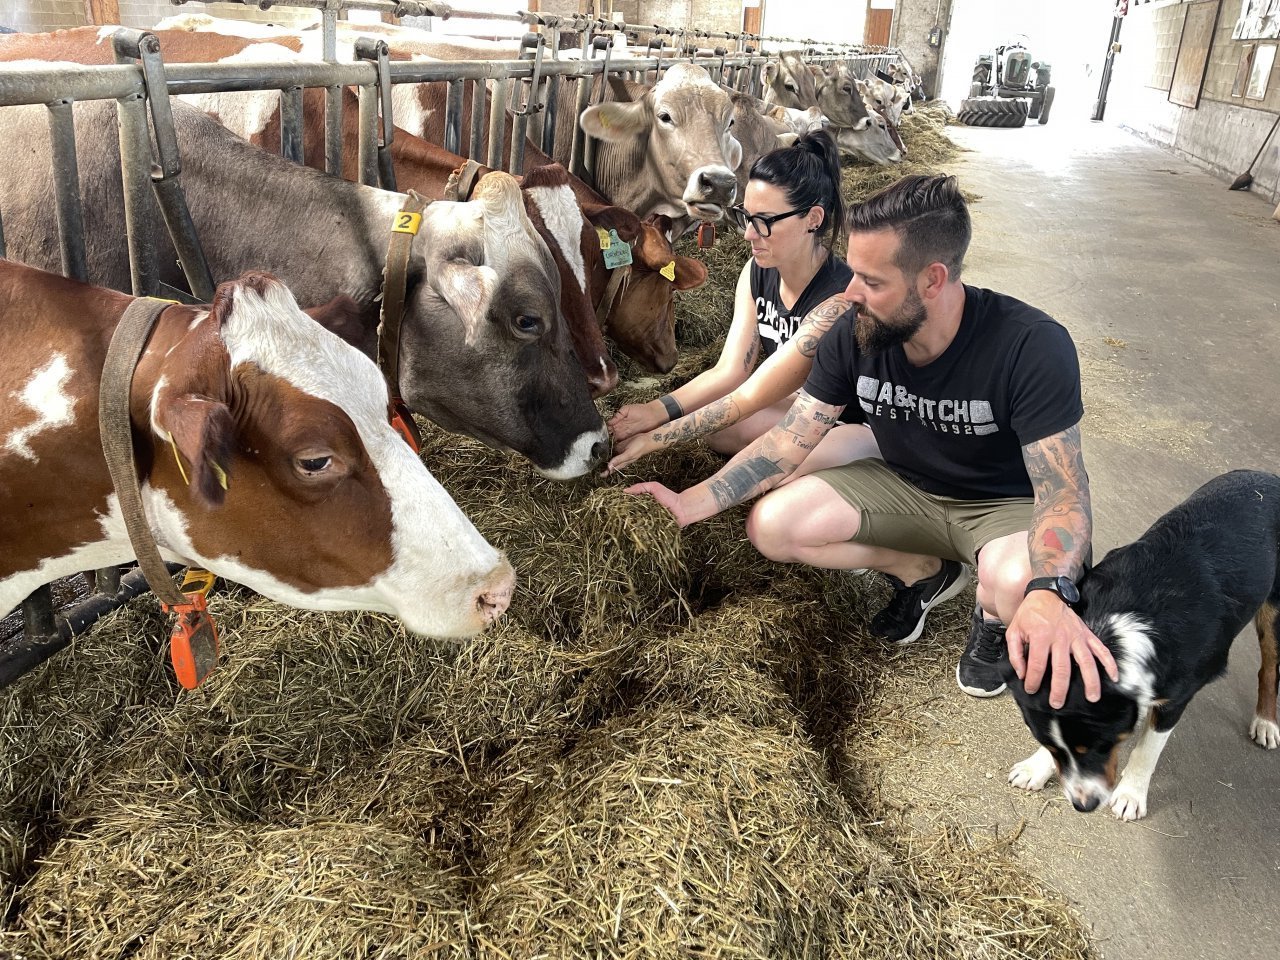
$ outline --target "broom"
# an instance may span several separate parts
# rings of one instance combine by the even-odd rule
[[[1236,177],[1230,185],[1228,190],[1243,190],[1249,188],[1253,181],[1252,170],[1275,131],[1280,124],[1280,115],[1278,115],[1270,130],[1248,168],[1245,172]]]

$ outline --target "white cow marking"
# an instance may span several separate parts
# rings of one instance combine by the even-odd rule
[[[559,246],[579,285],[580,290],[585,291],[585,267],[581,252],[581,234],[583,221],[580,207],[569,185],[564,183],[560,186],[528,188],[541,217]]]
[[[395,125],[419,137],[425,136],[426,129],[433,112],[422,105],[420,98],[421,84],[392,84],[392,106]],[[415,56],[415,60],[423,58]]]
[[[76,401],[65,389],[72,373],[64,354],[59,353],[54,355],[46,366],[37,371],[22,389],[13,393],[11,397],[35,413],[37,418],[31,424],[14,430],[5,442],[5,449],[32,462],[39,462],[28,441],[39,433],[73,423],[73,412]]]

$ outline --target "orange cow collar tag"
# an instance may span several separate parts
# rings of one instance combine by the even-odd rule
[[[179,616],[170,637],[170,657],[178,681],[186,690],[193,690],[216,669],[219,648],[216,626],[208,611],[206,598],[215,578],[213,574],[205,570],[193,569],[188,571],[180,588],[190,602],[183,604],[161,604],[166,613],[175,613]]]
[[[701,221],[698,226],[697,231],[697,246],[701,249],[707,249],[713,247],[715,240],[715,230],[714,223],[707,221]]]
[[[390,401],[388,413],[390,425],[406,442],[416,455],[421,453],[421,445],[420,438],[410,412],[403,400],[397,398]]]

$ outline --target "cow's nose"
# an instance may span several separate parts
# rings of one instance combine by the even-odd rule
[[[593,467],[605,461],[609,458],[611,451],[611,441],[607,438],[595,443],[591,449],[591,458]]]
[[[592,399],[598,399],[608,394],[618,385],[618,372],[612,364],[606,366],[602,364],[601,370],[587,375],[587,379]]]
[[[510,563],[503,558],[487,578],[476,597],[476,608],[485,626],[490,625],[503,615],[510,603],[515,583],[515,573]]]
[[[728,194],[732,191],[736,191],[737,182],[736,175],[727,169],[723,171],[705,170],[700,172],[698,177],[699,187],[711,196]]]

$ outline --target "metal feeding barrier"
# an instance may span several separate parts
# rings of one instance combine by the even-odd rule
[[[552,154],[560,85],[565,78],[578,82],[575,105],[579,114],[604,90],[610,75],[658,78],[675,63],[699,63],[726,86],[760,96],[763,69],[776,55],[760,52],[763,42],[792,43],[814,61],[849,60],[860,77],[870,76],[901,55],[895,50],[655,25],[639,25],[578,15],[492,14],[414,0],[240,0],[244,5],[306,7],[320,11],[324,62],[163,64],[155,34],[121,27],[112,38],[117,65],[0,69],[0,107],[42,104],[48,109],[61,267],[66,277],[88,280],[72,105],[75,101],[115,99],[132,293],[202,303],[211,301],[215,286],[181,187],[181,166],[169,95],[278,90],[281,110],[280,151],[286,159],[303,162],[303,90],[326,89],[325,170],[339,176],[342,168],[342,99],[344,88],[355,87],[359,99],[358,171],[361,183],[396,190],[390,151],[394,136],[391,88],[396,83],[446,83],[443,147],[494,168],[522,173],[527,134]],[[515,20],[534,28],[520,40],[520,60],[390,62],[386,40],[363,36],[354,45],[354,62],[336,62],[338,15],[350,10],[371,10],[405,16]],[[148,589],[138,570],[123,576],[119,567],[94,572],[91,596],[55,615],[49,585],[38,588],[22,603],[23,633],[16,641],[0,642],[0,686],[5,686],[67,645],[98,619]],[[157,241],[148,212],[152,201],[158,206],[187,281],[189,293],[164,284],[159,278]],[[569,164],[573,174],[591,180],[595,142],[575,124]],[[646,58],[613,57],[615,34],[645,38]],[[580,59],[561,58],[561,35],[581,33]],[[471,83],[470,130],[463,132],[464,87]],[[512,117],[512,144],[505,150],[506,116]],[[3,222],[0,218],[0,257],[5,255]],[[705,49],[701,41],[733,41]],[[493,104],[486,129],[484,115],[489,97]]]

